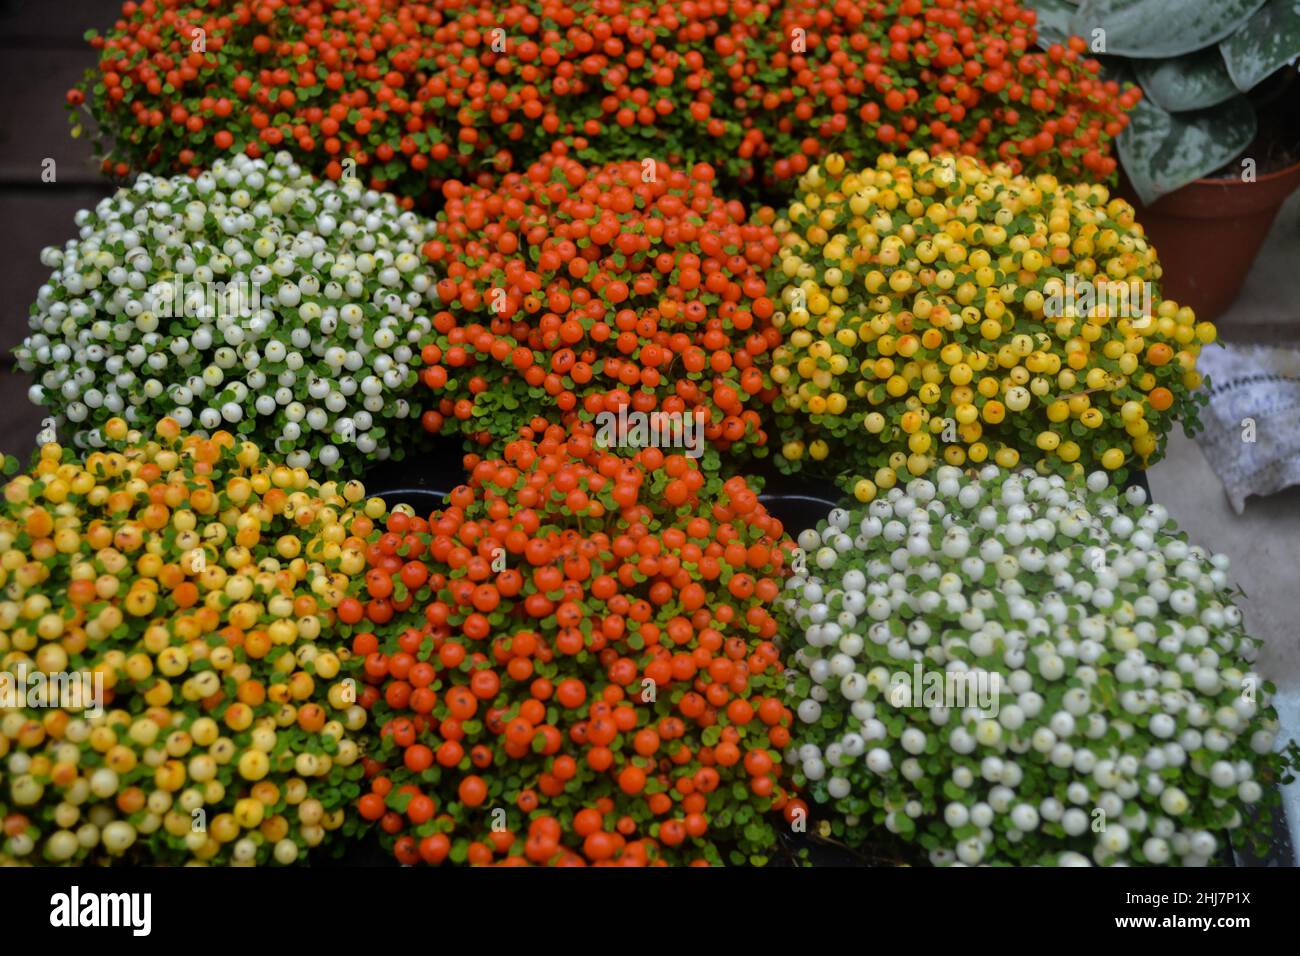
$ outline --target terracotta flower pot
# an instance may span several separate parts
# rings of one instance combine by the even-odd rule
[[[1121,177],[1120,193],[1134,205],[1141,223],[1158,252],[1163,271],[1162,295],[1193,307],[1199,319],[1213,321],[1234,301],[1283,201],[1300,185],[1300,162],[1288,168],[1260,176],[1255,182],[1243,182],[1239,179],[1199,179],[1145,206],[1136,198],[1126,177]]]

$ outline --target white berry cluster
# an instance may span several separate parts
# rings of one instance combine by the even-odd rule
[[[196,178],[141,175],[132,186],[77,214],[78,236],[63,247],[42,250],[42,263],[54,270],[30,312],[31,335],[15,350],[20,369],[38,374],[29,397],[51,408],[78,448],[103,447],[102,425],[116,415],[144,428],[167,415],[194,431],[235,430],[279,451],[292,468],[317,463],[332,471],[343,460],[385,459],[401,448],[400,436],[417,418],[411,398],[421,346],[433,327],[427,309],[437,293],[421,257],[421,246],[432,234],[432,223],[399,208],[393,196],[361,188],[357,181],[316,182],[283,152],[269,162],[242,157],[219,161]]]
[[[1206,864],[1265,794],[1265,785],[1294,762],[1295,746],[1274,754],[1278,721],[1266,698],[1271,691],[1250,668],[1257,649],[1231,599],[1227,558],[1188,544],[1160,504],[1148,504],[1140,487],[1117,493],[1102,471],[1077,481],[985,467],[975,478],[947,465],[931,480],[916,479],[857,510],[834,509],[816,530],[805,530],[781,606],[796,727],[786,759],[812,799],[835,808],[832,830],[852,843],[869,841],[875,826],[920,843],[934,864]]]

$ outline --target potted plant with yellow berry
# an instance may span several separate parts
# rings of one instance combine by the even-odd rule
[[[830,475],[861,501],[938,465],[1031,464],[1042,473],[1077,473],[1100,466],[1121,482],[1160,457],[1172,423],[1197,429],[1197,353],[1216,337],[1213,324],[1197,321],[1191,309],[1158,296],[1159,264],[1128,203],[1098,184],[1064,184],[1049,176],[1017,177],[1005,166],[914,151],[904,156],[885,155],[868,168],[852,170],[835,154],[803,176],[799,195],[774,225],[783,241],[775,269],[781,309],[773,317],[785,340],[774,353],[772,374],[782,391],[773,408],[780,440],[778,467]]]

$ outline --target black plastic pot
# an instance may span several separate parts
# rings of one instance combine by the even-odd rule
[[[409,504],[421,517],[441,508],[446,495],[457,486],[464,483],[466,478],[463,466],[463,450],[459,439],[433,437],[401,460],[381,462],[371,467],[364,476],[367,493],[382,498],[390,510],[399,503]]]

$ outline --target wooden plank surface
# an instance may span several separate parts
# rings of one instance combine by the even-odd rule
[[[86,31],[93,28],[102,33],[120,16],[121,0],[0,0],[0,47],[24,48],[30,47],[86,49],[83,38]]]
[[[77,83],[93,60],[94,51],[84,44],[82,49],[0,48],[0,89],[22,93],[0,97],[0,185],[21,187],[59,185],[70,186],[96,184],[102,181],[99,164],[94,160],[86,134],[74,140],[65,99],[66,91]],[[43,182],[42,175],[46,159],[54,159],[53,173],[56,183]]]
[[[66,92],[95,61],[95,52],[83,39],[88,28],[104,31],[120,14],[119,0],[0,0],[0,88],[6,91],[0,99],[0,291],[0,451],[25,459],[30,455],[45,411],[27,401],[32,377],[15,372],[9,350],[26,335],[29,307],[50,271],[38,259],[43,246],[62,245],[76,233],[72,217],[79,208],[92,206],[114,188],[100,175],[87,138],[73,139],[64,105]],[[42,160],[55,160],[55,182],[42,182]]]

